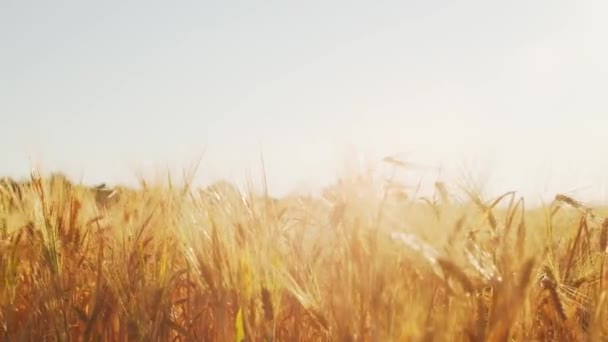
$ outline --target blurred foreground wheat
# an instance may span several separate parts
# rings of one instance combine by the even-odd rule
[[[166,184],[146,185],[137,190],[108,191],[72,184],[64,178],[33,175],[28,183],[0,181],[0,340],[13,341],[244,341],[459,341],[602,340],[608,337],[607,287],[604,268],[608,234],[608,224],[599,213],[562,194],[546,207],[526,209],[524,200],[512,192],[489,200],[470,190],[466,199],[455,200],[445,184],[437,183],[435,197],[422,199],[404,195],[404,190],[394,184],[380,190],[373,179],[363,177],[344,180],[326,192],[324,198],[297,196],[277,199],[240,191],[226,184],[200,189]]]

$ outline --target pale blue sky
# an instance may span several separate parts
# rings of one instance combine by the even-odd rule
[[[606,1],[309,1],[291,2],[217,1],[167,2],[145,1],[0,1],[0,151],[2,155],[0,173],[16,176],[27,174],[32,162],[95,182],[131,181],[137,168],[151,169],[167,164],[175,168],[187,165],[205,151],[201,173],[208,179],[223,177],[240,180],[259,170],[259,150],[264,151],[271,188],[277,192],[330,182],[351,150],[372,160],[394,153],[428,165],[444,164],[446,177],[457,176],[461,160],[469,160],[491,169],[490,188],[496,191],[519,189],[531,194],[570,190],[589,185],[601,196],[608,177],[608,161],[603,152],[608,143],[608,65],[608,6]]]

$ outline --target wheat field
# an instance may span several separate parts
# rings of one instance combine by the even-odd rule
[[[608,236],[608,223],[600,209],[590,208],[570,196],[557,194],[553,202],[531,209],[515,191],[486,199],[470,188],[458,197],[454,186],[437,182],[433,196],[420,198],[395,182],[380,182],[370,176],[346,177],[319,196],[289,196],[279,199],[223,184],[202,188],[168,182],[144,183],[137,189],[122,188],[109,190],[72,183],[65,177],[32,175],[31,179],[19,183],[5,178],[0,185],[0,341],[554,341],[596,341],[608,339],[607,285],[604,267]]]

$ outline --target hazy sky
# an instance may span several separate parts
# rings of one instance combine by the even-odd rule
[[[137,168],[151,169],[166,165],[176,168],[187,166],[204,152],[201,174],[209,179],[224,178],[242,180],[260,170],[259,151],[263,150],[271,188],[278,192],[331,182],[343,161],[354,152],[373,161],[391,153],[425,165],[443,165],[445,177],[457,177],[463,164],[490,170],[489,187],[497,192],[518,189],[530,194],[570,191],[582,187],[588,196],[602,196],[608,184],[608,133],[608,1],[557,0],[515,1],[263,1],[182,2],[130,1],[50,1],[0,0],[0,173],[16,176],[27,174],[32,163],[40,163],[47,169],[58,169],[89,182],[131,181]]]

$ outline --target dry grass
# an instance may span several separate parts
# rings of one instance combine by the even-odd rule
[[[437,183],[436,197],[423,200],[404,196],[403,188],[394,185],[379,191],[370,177],[347,179],[326,193],[326,198],[295,197],[276,200],[220,186],[202,191],[158,185],[123,193],[111,202],[100,201],[98,192],[57,179],[42,179],[34,174],[28,185],[17,188],[5,182],[0,187],[0,339],[8,341],[77,341],[81,340],[132,341],[455,341],[605,340],[608,336],[608,319],[605,263],[608,223],[600,214],[564,194],[545,207],[526,210],[525,202],[513,192],[488,200],[471,191],[466,199],[457,201],[444,183]]]

